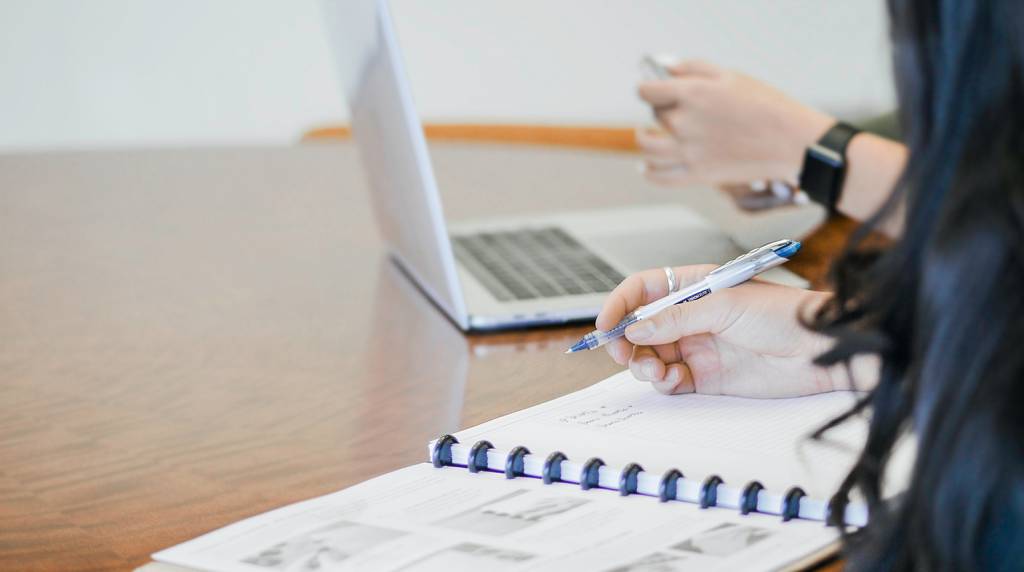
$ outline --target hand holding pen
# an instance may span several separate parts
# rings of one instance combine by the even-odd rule
[[[805,328],[797,317],[801,311],[812,312],[829,297],[828,293],[810,291],[757,280],[751,280],[735,287],[723,289],[689,302],[674,305],[625,329],[625,335],[603,346],[617,363],[629,366],[637,380],[650,382],[658,391],[669,394],[694,392],[762,397],[796,396],[849,387],[849,380],[821,368],[809,367],[811,361],[829,346],[830,340]],[[609,295],[597,320],[597,328],[609,331],[632,311],[663,298],[669,293],[666,273],[660,268],[631,275]],[[682,291],[705,278],[718,267],[712,265],[676,267],[674,271]]]
[[[609,330],[596,330],[588,334],[570,348],[566,353],[595,349],[615,339],[622,337],[629,326],[649,318],[674,305],[695,301],[713,292],[740,284],[761,273],[786,262],[800,249],[800,243],[792,240],[779,240],[754,249],[712,270],[701,280],[677,291],[675,287],[675,277],[672,269],[666,267],[668,294],[663,297],[638,308],[626,315]]]

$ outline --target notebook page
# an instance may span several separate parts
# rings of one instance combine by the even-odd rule
[[[691,394],[666,396],[653,391],[648,384],[636,381],[627,370],[580,391],[453,434],[463,443],[468,444],[487,438],[497,449],[508,450],[521,444],[543,458],[552,451],[563,451],[571,460],[581,462],[590,457],[600,457],[607,465],[621,467],[636,461],[647,471],[659,474],[670,468],[678,468],[689,478],[700,478],[716,473],[729,485],[740,487],[752,480],[760,480],[768,490],[783,492],[793,486],[800,486],[812,497],[828,500],[850,468],[867,432],[864,418],[853,419],[829,432],[821,442],[808,439],[809,433],[852,406],[857,398],[853,392],[836,392],[792,399],[756,399]]]
[[[231,525],[154,555],[158,561],[201,570],[235,572],[311,570],[364,570],[434,572],[457,570],[505,571],[516,570],[559,572],[566,570],[616,571],[640,570],[689,571],[774,570],[788,567],[835,545],[837,532],[812,522],[781,522],[779,518],[760,515],[742,516],[728,509],[703,509],[684,503],[660,503],[649,497],[619,497],[615,492],[602,490],[581,491],[578,487],[561,483],[545,485],[535,478],[508,480],[498,473],[472,473],[456,468],[435,469],[426,463],[402,469],[332,494],[284,507]]]

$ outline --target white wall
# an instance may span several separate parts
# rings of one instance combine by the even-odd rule
[[[882,1],[830,2],[799,0],[395,0],[394,9],[419,109],[426,118],[631,124],[648,117],[633,95],[639,54],[648,51],[700,57],[733,66],[769,80],[805,100],[842,115],[864,115],[891,106],[892,96]],[[0,151],[48,148],[291,142],[309,127],[343,120],[346,114],[333,76],[315,0],[178,0],[0,0]]]

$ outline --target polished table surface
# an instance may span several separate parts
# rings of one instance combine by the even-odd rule
[[[419,295],[389,261],[377,233],[362,172],[352,147],[344,143],[271,148],[74,152],[0,155],[0,570],[125,570],[145,563],[150,553],[251,515],[340,488],[424,459],[428,439],[579,389],[618,370],[602,352],[564,358],[564,346],[587,329],[579,326],[485,336],[464,336]],[[637,202],[696,201],[707,214],[744,232],[810,215],[802,211],[760,218],[736,218],[712,190],[688,192],[650,188],[636,174],[634,157],[622,154],[505,146],[444,144],[434,149],[447,212],[453,218],[569,209],[582,201],[597,208]],[[830,220],[791,267],[820,284],[828,260],[850,228],[850,222]]]

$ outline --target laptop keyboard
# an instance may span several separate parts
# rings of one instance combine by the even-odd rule
[[[607,292],[614,288],[625,277],[564,231],[555,227],[499,232],[490,232],[452,237],[455,257],[500,301],[522,300]]]

